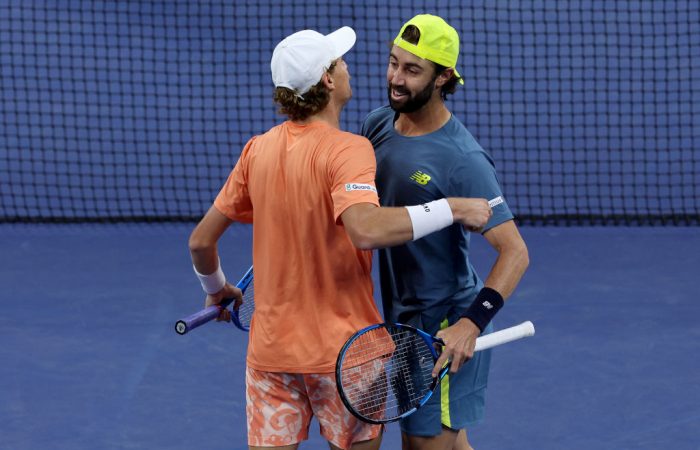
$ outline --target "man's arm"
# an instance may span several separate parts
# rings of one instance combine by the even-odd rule
[[[492,289],[502,296],[504,300],[510,296],[522,277],[529,264],[529,257],[527,248],[513,220],[498,225],[487,231],[484,236],[493,248],[498,252],[498,256],[485,282],[484,288]],[[468,360],[473,356],[476,339],[482,331],[472,320],[463,317],[453,325],[438,332],[436,336],[443,339],[446,344],[433,372],[434,377],[447,359],[452,361],[450,370],[453,374]]]
[[[212,206],[192,232],[189,239],[189,248],[194,268],[200,279],[214,276],[220,268],[217,243],[220,238],[233,221]],[[225,298],[236,298],[235,307],[242,301],[241,291],[226,281],[222,288],[216,292],[209,292],[205,301],[205,306],[218,304]],[[229,320],[229,313],[225,308],[219,320]]]
[[[486,232],[484,236],[493,248],[498,252],[498,256],[485,282],[485,286],[493,289],[500,293],[504,300],[510,296],[523,276],[529,264],[529,256],[527,247],[519,232],[513,220],[502,223]]]
[[[199,273],[206,274],[213,273],[219,266],[217,243],[220,238],[233,221],[212,206],[195,228],[191,234],[189,240],[189,247],[194,267]]]
[[[358,203],[347,208],[341,215],[342,221],[351,240],[356,247],[363,249],[383,248],[402,244],[414,239],[414,225],[405,207],[378,207],[369,203]],[[480,229],[487,223],[492,213],[491,209],[485,199],[465,198],[448,198],[447,202],[452,212],[453,221],[461,224],[472,231]]]

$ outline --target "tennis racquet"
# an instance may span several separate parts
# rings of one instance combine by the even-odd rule
[[[426,403],[449,370],[449,363],[442,368],[437,378],[432,378],[432,371],[439,355],[434,344],[444,345],[442,340],[411,326],[395,323],[384,323],[367,327],[353,334],[346,342],[339,353],[336,364],[336,383],[341,399],[350,412],[362,421],[375,424],[389,423],[408,416]],[[533,322],[527,322],[477,338],[475,351],[483,350],[535,334]]]
[[[254,310],[253,266],[251,266],[236,285],[243,293],[243,302],[238,308],[234,308],[231,313],[231,320],[235,326],[244,331],[248,331]],[[223,300],[220,304],[210,306],[195,313],[176,322],[175,329],[178,334],[183,335],[192,330],[218,317],[223,309],[233,302],[233,298]]]

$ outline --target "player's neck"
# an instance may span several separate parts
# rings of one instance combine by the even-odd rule
[[[427,103],[417,111],[410,113],[401,113],[394,124],[395,130],[400,134],[404,136],[419,136],[431,133],[443,127],[451,119],[451,113],[447,108],[441,99],[433,99]]]
[[[335,128],[340,128],[340,117],[343,105],[339,105],[335,102],[332,99],[327,106],[321,111],[309,117],[303,121],[296,121],[295,123],[303,125],[312,123],[313,122],[323,122]]]

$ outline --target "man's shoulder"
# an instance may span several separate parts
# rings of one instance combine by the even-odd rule
[[[252,136],[250,139],[251,142],[258,140],[274,139],[278,139],[281,135],[285,133],[285,128],[288,124],[288,120],[275,125],[264,131]]]
[[[386,105],[376,109],[372,111],[367,115],[365,119],[363,128],[367,129],[369,127],[375,127],[380,124],[392,117],[394,113],[390,106]]]
[[[453,115],[447,127],[445,136],[453,143],[453,148],[460,157],[474,157],[489,156],[488,154],[469,130],[458,118]]]
[[[394,114],[394,110],[388,105],[384,105],[384,106],[377,108],[369,113],[366,118],[366,120],[372,118],[384,118],[386,117]]]
[[[336,141],[341,141],[348,144],[355,145],[369,145],[369,142],[367,138],[359,134],[348,131],[335,128],[329,128],[327,136]]]
[[[364,136],[334,127],[324,123],[318,122],[312,126],[308,127],[299,137],[306,140],[317,141],[334,145],[342,143],[352,146],[363,145],[371,145]],[[252,138],[281,139],[287,132],[286,128],[290,127],[290,122],[286,121],[269,129],[264,134]]]
[[[325,149],[329,154],[338,154],[346,151],[357,152],[369,152],[373,153],[371,142],[364,136],[351,132],[332,127],[328,127],[323,130],[323,135],[318,135],[320,147]]]

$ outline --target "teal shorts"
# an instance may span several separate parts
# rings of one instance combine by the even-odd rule
[[[475,353],[473,358],[469,361],[455,374],[448,373],[434,392],[429,401],[415,412],[399,422],[403,433],[414,436],[435,436],[441,434],[444,427],[456,430],[463,429],[478,424],[483,420],[485,408],[485,397],[491,358],[491,350],[486,350]],[[440,328],[444,328],[447,324],[429,324],[430,320],[424,316],[410,321],[412,325],[419,327],[434,335]],[[487,334],[493,331],[493,325],[489,324],[482,334]]]

